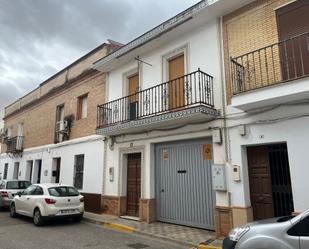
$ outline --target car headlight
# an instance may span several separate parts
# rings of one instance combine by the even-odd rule
[[[238,227],[232,230],[229,235],[230,240],[235,241],[237,241],[245,234],[250,230],[250,227],[248,226],[241,226],[243,227]]]

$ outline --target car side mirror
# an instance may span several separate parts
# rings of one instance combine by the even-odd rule
[[[17,196],[21,197],[22,193],[23,192],[17,192],[16,195],[19,195]]]

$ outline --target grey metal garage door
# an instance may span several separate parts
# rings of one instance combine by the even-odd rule
[[[161,221],[190,226],[214,230],[214,217],[215,193],[212,188],[212,178],[211,174],[212,160],[212,144],[211,139],[204,139],[202,140],[195,140],[167,143],[156,145],[156,156],[155,160],[156,172],[156,190],[157,212],[157,219]]]

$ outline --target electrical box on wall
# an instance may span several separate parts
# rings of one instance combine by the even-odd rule
[[[245,136],[246,134],[246,126],[245,125],[241,125],[238,127],[238,131],[241,136]]]
[[[240,166],[236,165],[235,164],[232,168],[232,176],[234,181],[239,181],[241,180],[240,173]]]
[[[221,144],[222,142],[222,140],[221,129],[214,129],[212,132],[212,138],[214,143]]]
[[[225,191],[227,190],[226,183],[226,166],[224,165],[218,165],[214,164],[212,168],[213,186],[214,190],[221,191]]]
[[[112,182],[114,181],[114,167],[110,167],[109,170],[109,181]]]

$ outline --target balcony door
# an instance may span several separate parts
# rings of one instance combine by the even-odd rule
[[[278,24],[279,40],[281,41],[288,40],[279,45],[280,51],[282,76],[283,80],[288,80],[301,77],[309,74],[309,33],[305,34],[303,33],[309,32],[309,20],[308,16],[309,10],[309,0],[299,0],[285,6],[277,10],[277,20]]]
[[[138,73],[128,77],[128,93],[130,97],[129,98],[129,118],[130,120],[134,120],[137,119],[138,115],[138,102],[139,98],[138,94],[136,94],[139,90],[139,75]]]
[[[169,81],[170,81],[169,86],[169,108],[170,110],[179,108],[184,106],[185,104],[184,80],[184,78],[179,78],[184,76],[185,72],[184,59],[184,54],[182,54],[168,61],[168,65]]]

